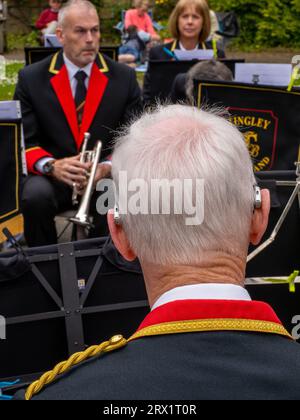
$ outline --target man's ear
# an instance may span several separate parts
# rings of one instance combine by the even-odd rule
[[[122,256],[128,261],[132,261],[136,259],[136,255],[131,248],[129,244],[129,242],[125,233],[122,226],[115,223],[114,218],[114,211],[113,209],[108,212],[107,216],[108,224],[112,240],[113,240],[114,244]]]
[[[63,45],[64,40],[63,36],[63,32],[61,27],[57,27],[55,33],[59,42]]]
[[[255,209],[252,220],[250,232],[250,242],[254,245],[258,245],[260,242],[267,228],[269,219],[270,207],[271,203],[270,202],[270,194],[269,190],[265,189],[261,191],[262,205],[260,209]]]

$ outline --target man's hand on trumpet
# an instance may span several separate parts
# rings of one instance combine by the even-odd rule
[[[68,185],[72,188],[76,187],[78,194],[83,194],[83,193],[88,181],[88,174],[91,167],[93,163],[80,163],[80,154],[78,156],[56,160],[54,164],[54,168],[52,174],[55,179],[64,183]]]

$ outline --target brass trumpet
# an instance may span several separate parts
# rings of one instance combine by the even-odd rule
[[[87,151],[87,143],[90,137],[90,133],[85,133],[85,137],[82,151],[82,155],[80,161],[83,163],[88,162],[92,162],[92,167],[89,176],[88,184],[82,197],[80,206],[77,213],[74,217],[69,219],[69,221],[77,225],[89,228],[93,226],[89,219],[89,213],[90,203],[94,188],[94,182],[99,161],[102,147],[102,142],[98,141],[94,150],[90,151]],[[75,187],[73,193],[73,197],[77,199],[78,193]]]
[[[82,149],[80,156],[80,163],[83,163],[90,162],[90,156],[87,154],[92,152],[87,152],[87,150],[88,142],[91,136],[90,137],[90,133],[84,133],[84,137]],[[78,197],[78,192],[75,184],[73,188],[72,202],[74,206],[75,205],[79,204]]]

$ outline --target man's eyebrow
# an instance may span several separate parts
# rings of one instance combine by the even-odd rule
[[[76,24],[75,29],[86,30],[99,29],[100,27],[100,25],[96,25],[90,28],[88,28],[78,25],[77,26]]]

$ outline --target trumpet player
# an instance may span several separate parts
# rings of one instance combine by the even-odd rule
[[[41,246],[55,243],[57,239],[54,218],[57,214],[72,208],[72,197],[74,188],[80,196],[87,185],[87,174],[91,168],[91,164],[80,161],[80,155],[84,138],[84,133],[89,132],[91,136],[88,149],[92,151],[98,139],[102,141],[102,161],[96,171],[95,182],[109,175],[111,167],[109,159],[113,134],[123,123],[127,123],[141,108],[141,94],[134,71],[126,66],[120,64],[99,53],[100,33],[99,17],[93,4],[85,0],[70,0],[59,11],[56,34],[63,47],[60,52],[42,61],[21,70],[14,98],[21,101],[26,151],[26,157],[29,175],[23,182],[21,205],[24,218],[25,237],[29,246]],[[98,234],[106,234],[106,223],[99,221]]]

